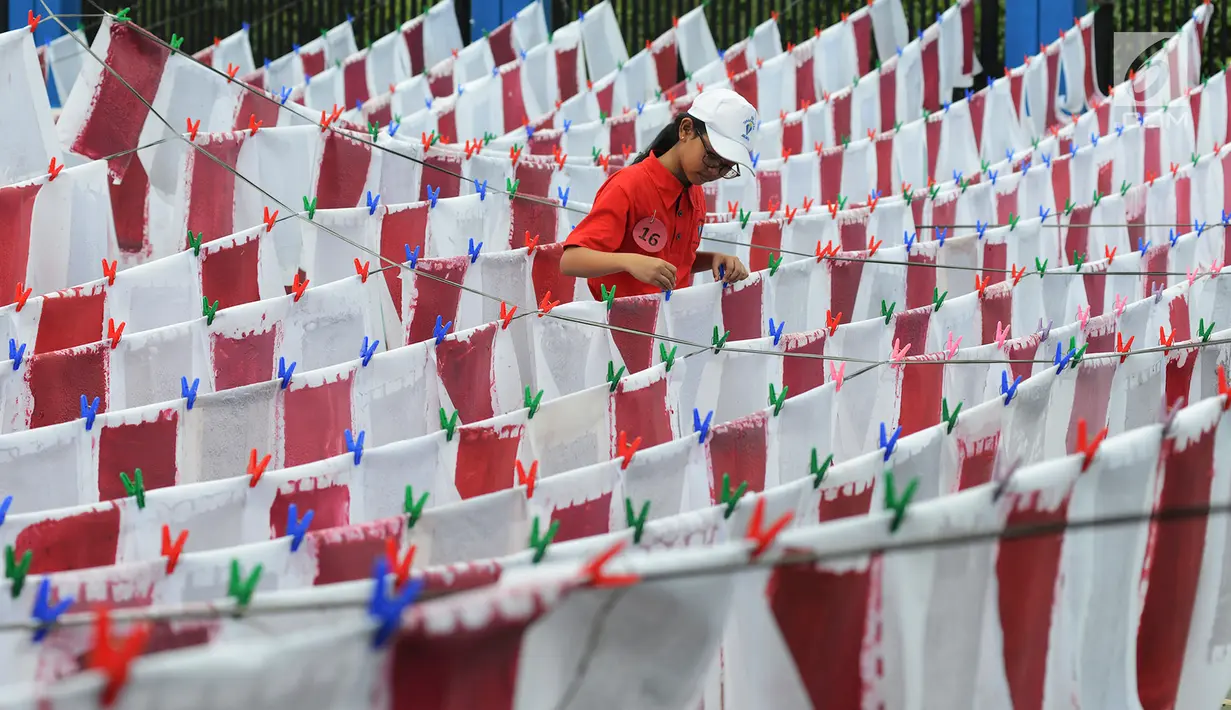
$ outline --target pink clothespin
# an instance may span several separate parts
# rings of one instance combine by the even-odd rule
[[[1085,329],[1090,315],[1090,306],[1087,306],[1083,309],[1080,305],[1077,310],[1077,318],[1083,330]]]
[[[829,370],[830,380],[835,382],[835,392],[839,392],[841,390],[844,379],[845,365],[847,363],[843,362],[837,365],[833,361],[829,361]]]
[[[1224,266],[1222,260],[1215,260],[1212,264],[1210,270],[1210,275],[1213,277],[1218,276]]]
[[[1115,313],[1117,317],[1121,316],[1127,304],[1127,299],[1119,294],[1117,294],[1115,298],[1114,307]]]
[[[909,342],[905,347],[900,347],[900,340],[895,338],[891,352],[891,360],[890,367],[900,370],[904,359],[912,347]]]
[[[996,327],[996,335],[995,337],[998,350],[1004,351],[1005,347],[1005,342],[1009,335],[1010,334],[1011,324],[1002,328],[1002,323],[998,320]]]
[[[947,359],[952,359],[961,345],[962,336],[958,336],[955,342],[952,331],[949,330],[946,348]]]

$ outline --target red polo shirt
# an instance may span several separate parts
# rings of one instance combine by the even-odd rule
[[[641,162],[619,170],[600,187],[590,212],[569,235],[565,246],[582,246],[596,251],[644,254],[671,262],[676,268],[676,289],[691,284],[691,272],[700,240],[700,230],[705,218],[704,192],[700,186],[685,186],[651,154]],[[588,279],[589,288],[596,299],[601,298],[601,286],[615,287],[618,297],[662,292],[659,287],[641,282],[624,271],[602,277]]]

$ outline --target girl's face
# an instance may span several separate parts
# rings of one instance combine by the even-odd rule
[[[738,174],[737,165],[720,157],[712,148],[706,136],[697,131],[691,118],[683,118],[679,128],[679,142],[676,147],[680,152],[680,165],[690,183],[698,185]]]

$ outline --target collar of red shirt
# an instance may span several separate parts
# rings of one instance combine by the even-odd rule
[[[677,199],[681,199],[681,192],[685,193],[682,202],[686,201],[691,205],[691,194],[687,194],[691,185],[685,185],[651,153],[643,162],[646,166],[645,171],[654,184],[662,200],[665,209],[675,209]]]

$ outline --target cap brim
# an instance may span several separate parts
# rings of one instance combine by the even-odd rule
[[[721,135],[711,130],[707,134],[708,140],[715,153],[728,161],[738,164],[751,172],[753,168],[749,151],[739,142]]]

